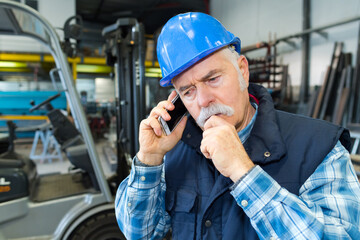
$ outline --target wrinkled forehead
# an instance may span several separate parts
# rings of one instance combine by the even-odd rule
[[[206,58],[202,59],[186,70],[172,79],[172,83],[177,90],[180,84],[184,81],[181,80],[185,79],[195,81],[199,81],[207,77],[207,75],[211,75],[211,72],[215,73],[216,72],[221,71],[222,67],[227,63],[236,64],[237,56],[228,47],[224,47],[208,56]]]

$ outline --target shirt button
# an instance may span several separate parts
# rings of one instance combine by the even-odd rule
[[[275,237],[271,237],[270,240],[276,240],[276,238]]]
[[[131,202],[128,202],[127,206],[128,204],[128,207],[131,207],[132,203],[131,205]]]
[[[266,157],[267,158],[271,156],[271,153],[267,151],[264,153],[265,158]]]
[[[205,222],[205,226],[208,227],[209,227],[213,224],[212,223],[210,220],[206,220]]]
[[[189,139],[191,138],[191,134],[189,133],[185,136]]]
[[[145,176],[141,176],[140,180],[143,181],[147,180],[146,179]]]
[[[247,200],[243,200],[242,199],[241,204],[243,207],[247,207],[248,205],[248,201]]]

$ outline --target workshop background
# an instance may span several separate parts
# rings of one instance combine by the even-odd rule
[[[270,0],[61,0],[28,0],[4,1],[0,1],[0,239],[27,238],[40,239],[101,239],[96,232],[106,239],[124,239],[117,227],[113,211],[114,194],[119,183],[129,172],[132,157],[138,150],[138,124],[158,102],[167,98],[171,88],[160,88],[161,73],[156,56],[156,41],[162,27],[171,17],[179,13],[194,11],[205,12],[215,17],[230,31],[241,39],[241,52],[249,59],[250,81],[264,85],[271,94],[277,109],[321,119],[349,128],[353,143],[351,158],[360,177],[360,0]],[[46,19],[56,33],[55,38],[42,19]],[[60,55],[57,51],[57,43],[62,51]],[[45,40],[32,36],[45,36]],[[38,227],[33,226],[34,221],[39,223]],[[53,218],[47,220],[49,213]]]

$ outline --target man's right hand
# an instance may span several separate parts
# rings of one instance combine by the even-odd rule
[[[174,91],[169,95],[168,100],[160,102],[156,107],[152,109],[148,118],[141,121],[139,131],[139,138],[140,148],[137,154],[138,159],[142,162],[148,165],[158,165],[162,164],[163,159],[164,155],[174,147],[178,142],[180,140],[186,124],[187,118],[188,117],[184,117],[173,132],[167,137],[163,132],[157,117],[161,116],[166,121],[170,120],[170,115],[166,110],[170,111],[174,110],[174,106],[171,101],[176,95],[176,91]]]

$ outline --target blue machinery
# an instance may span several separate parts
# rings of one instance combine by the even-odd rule
[[[30,114],[29,110],[31,107],[30,102],[34,100],[35,104],[42,102],[51,96],[52,96],[58,93],[55,91],[33,91],[11,92],[0,92],[0,116],[11,115],[45,115],[47,111],[43,110],[39,110],[34,112]],[[58,98],[53,101],[52,102],[53,107],[59,109],[66,109],[67,106],[65,93],[62,93],[61,97]]]
[[[30,102],[33,101],[37,104],[56,94],[56,91],[34,91],[12,92],[0,92],[0,132],[8,132],[6,121],[11,120],[20,128],[38,125],[43,123],[47,120],[46,113],[47,112],[45,109],[41,109],[32,113],[28,112],[31,107]],[[65,93],[62,93],[60,97],[51,102],[54,108],[61,109],[65,110],[67,106]],[[17,133],[17,137],[34,137],[34,131],[20,131]]]

